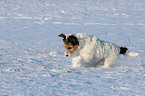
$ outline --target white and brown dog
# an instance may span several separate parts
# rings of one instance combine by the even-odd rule
[[[102,41],[98,38],[97,37],[82,33],[78,33],[73,35],[68,35],[60,34],[59,37],[63,37],[64,47],[66,48],[65,55],[68,57],[70,57],[76,54],[77,56],[72,59],[73,67],[91,67],[98,66],[98,63],[102,61],[104,61],[104,65],[101,67],[106,68],[113,67],[113,65],[118,58],[120,54],[125,54],[129,56],[136,56],[139,54],[137,53],[127,51],[129,50],[125,47],[120,47],[117,45],[116,44],[104,41]]]

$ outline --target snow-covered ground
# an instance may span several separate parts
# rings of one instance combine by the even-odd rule
[[[145,25],[145,0],[0,0],[0,96],[144,96],[145,94]],[[141,56],[134,57],[120,56],[120,58],[116,64],[116,68],[109,68],[105,69],[101,68],[73,68],[71,64],[71,58],[64,57],[64,48],[62,47],[63,41],[57,36],[61,33],[70,34],[79,32],[91,34],[98,37],[103,40],[113,42],[121,46],[126,46],[132,51],[138,52]]]

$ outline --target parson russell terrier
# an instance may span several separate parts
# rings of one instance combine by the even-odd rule
[[[66,57],[70,57],[76,54],[76,58],[75,56],[72,60],[73,67],[78,67],[76,68],[85,67],[98,67],[98,65],[102,68],[106,68],[113,67],[114,64],[117,60],[120,54],[122,54],[130,56],[138,56],[139,54],[137,53],[128,51],[128,48],[124,47],[121,47],[113,43],[107,42],[108,41],[103,41],[98,38],[94,36],[82,33],[78,33],[69,35],[66,35],[62,33],[58,36],[63,38],[64,45],[63,45],[66,49],[65,53]],[[104,64],[102,66],[97,63],[102,62],[100,61],[104,61]]]

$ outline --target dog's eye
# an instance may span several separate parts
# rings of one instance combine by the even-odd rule
[[[72,47],[68,47],[68,49],[72,49]]]

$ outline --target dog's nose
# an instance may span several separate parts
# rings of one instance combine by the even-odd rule
[[[66,55],[67,58],[69,55]]]

